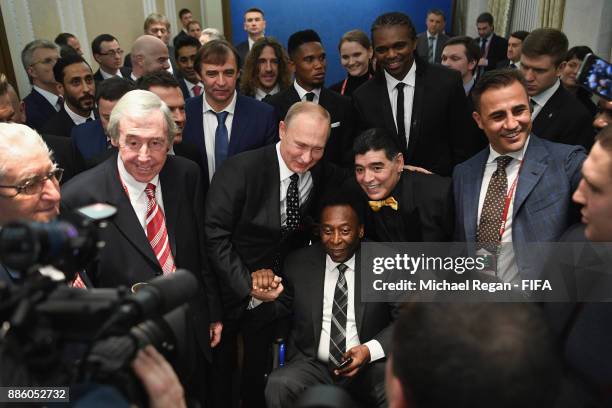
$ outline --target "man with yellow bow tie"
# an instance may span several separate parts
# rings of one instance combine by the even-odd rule
[[[357,182],[368,197],[371,210],[366,218],[366,235],[369,239],[385,242],[436,242],[449,241],[452,236],[454,221],[453,201],[450,178],[405,169],[403,156],[395,142],[384,129],[368,129],[355,140],[353,148],[355,155],[355,174]]]

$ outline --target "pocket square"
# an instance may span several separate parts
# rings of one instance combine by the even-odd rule
[[[331,124],[331,128],[335,128],[340,126],[341,124],[341,122],[336,122]]]

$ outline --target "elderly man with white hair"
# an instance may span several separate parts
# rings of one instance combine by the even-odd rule
[[[117,213],[100,235],[106,244],[94,262],[85,269],[96,287],[132,286],[140,282],[146,282],[162,274],[171,274],[178,268],[187,269],[197,277],[201,286],[198,296],[189,303],[187,343],[198,350],[193,352],[193,359],[188,363],[196,365],[199,373],[188,377],[198,384],[185,383],[188,392],[200,392],[204,388],[203,377],[204,357],[210,360],[211,348],[217,345],[221,337],[220,309],[216,279],[208,268],[204,252],[203,217],[203,199],[201,191],[200,172],[198,165],[182,157],[167,155],[176,133],[176,127],[168,106],[150,91],[134,90],[124,95],[116,104],[111,114],[108,129],[112,144],[118,148],[118,152],[96,167],[78,175],[62,188],[62,204],[71,209],[98,202],[104,202],[117,207]]]

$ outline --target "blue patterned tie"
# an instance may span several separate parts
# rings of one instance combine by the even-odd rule
[[[228,153],[228,148],[229,144],[228,139],[228,131],[225,123],[227,116],[229,113],[225,111],[220,112],[214,112],[217,118],[217,128],[215,132],[215,170],[218,169],[227,157]]]

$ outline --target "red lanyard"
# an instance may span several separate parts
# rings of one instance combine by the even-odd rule
[[[517,183],[524,161],[522,160],[516,176],[509,190],[506,195],[502,217],[502,224],[500,228],[499,238],[501,243],[501,240],[505,231],[509,209],[516,187]]]

